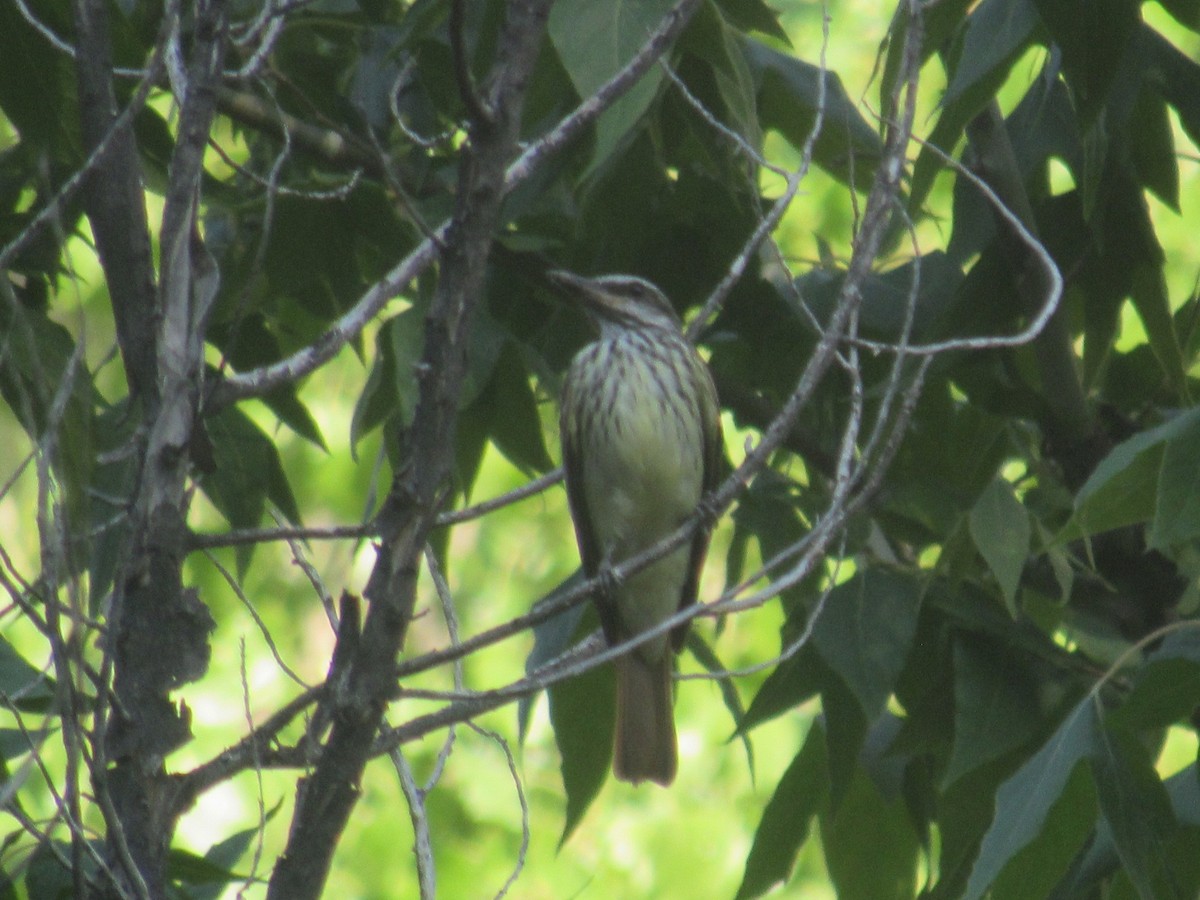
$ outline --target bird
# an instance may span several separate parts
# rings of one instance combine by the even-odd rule
[[[698,528],[691,540],[640,571],[618,581],[612,578],[612,568],[658,542],[696,511],[703,496],[716,485],[723,445],[718,396],[708,367],[682,333],[680,319],[662,291],[647,280],[625,274],[586,278],[560,269],[547,273],[548,281],[586,311],[598,334],[573,357],[565,376],[560,411],[560,427],[567,496],[585,575],[602,578],[594,600],[607,643],[612,647],[656,626],[696,599],[700,575],[709,542],[710,526]],[[616,779],[636,784],[647,780],[668,787],[676,776],[678,760],[673,704],[674,654],[683,646],[687,623],[637,645],[614,661],[617,682],[613,769]]]

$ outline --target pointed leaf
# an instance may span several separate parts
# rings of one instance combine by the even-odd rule
[[[871,569],[859,573],[851,580],[833,589],[813,632],[814,646],[824,661],[850,689],[868,721],[874,720],[890,696],[907,657],[916,628],[920,599],[918,585],[911,579],[883,569]]]
[[[1149,521],[1154,514],[1159,474],[1166,442],[1178,436],[1187,435],[1200,426],[1200,407],[1183,413],[1158,426],[1139,433],[1115,447],[1100,463],[1076,495],[1074,516],[1056,537],[1056,544],[1127,525]]]
[[[558,656],[570,646],[578,631],[580,623],[588,609],[587,604],[579,604],[533,627],[534,645],[525,663],[525,671],[527,675]],[[574,573],[534,604],[535,609],[540,605],[551,602],[575,589],[584,579],[582,568],[578,568]],[[537,695],[527,695],[518,702],[518,715],[519,739],[522,744],[527,734],[529,722]]]
[[[1051,808],[1063,792],[1074,769],[1091,752],[1098,726],[1094,701],[1086,696],[1070,713],[1044,746],[1001,786],[996,796],[996,814],[983,840],[964,895],[967,900],[979,900],[1013,858],[1040,835]]]
[[[637,3],[597,3],[592,0],[559,0],[552,8],[548,26],[548,34],[579,97],[585,99],[625,66],[674,4],[672,0],[647,0]],[[596,144],[593,156],[593,166],[603,162],[647,110],[655,97],[663,77],[661,69],[655,66],[644,75],[639,82],[602,115],[596,126]]]
[[[1015,618],[1017,614],[1016,597],[1025,563],[1029,554],[1029,543],[1032,531],[1028,514],[1016,497],[1010,484],[1002,478],[996,478],[986,487],[969,514],[969,527],[973,540],[1000,586],[1010,613]]]
[[[612,665],[605,665],[555,685],[548,690],[551,722],[561,757],[561,771],[567,800],[566,815],[560,846],[569,838],[606,780],[612,759],[615,706],[615,682]]]
[[[956,640],[954,646],[954,742],[942,784],[951,785],[960,777],[1016,748],[1033,738],[1037,720],[1029,711],[1037,708],[1037,685],[1030,682],[1028,674],[1004,648],[992,642],[963,635]]]
[[[8,641],[0,636],[0,692],[19,709],[27,711],[44,711],[53,702],[55,694],[54,680],[49,676],[45,675],[24,659]]]
[[[814,146],[814,161],[833,176],[848,184],[853,177],[856,187],[865,189],[869,184],[874,164],[883,152],[879,135],[862,117],[837,75],[751,40],[745,40],[743,45],[748,63],[758,85],[759,116],[763,129],[775,129],[797,148],[804,146],[810,135],[821,100],[821,86],[824,82],[824,124]]]
[[[1197,464],[1200,459],[1200,418],[1189,427],[1180,429],[1166,441],[1158,474],[1155,511],[1146,543],[1152,549],[1165,549],[1194,541],[1200,533],[1200,479],[1196,478]]]
[[[885,798],[864,771],[859,769],[845,798],[835,811],[826,811],[821,818],[821,833],[827,865],[839,900],[907,900],[915,896],[920,846],[903,799],[898,796]]]
[[[1154,770],[1149,754],[1133,734],[1122,728],[1105,727],[1098,730],[1091,758],[1100,808],[1111,829],[1116,848],[1125,871],[1143,898],[1178,898],[1165,847],[1177,826],[1167,792]]]
[[[739,726],[736,733],[743,734],[760,724],[770,720],[812,698],[820,690],[820,670],[824,668],[815,654],[808,652],[806,648],[777,666],[759,688]]]
[[[760,896],[789,878],[798,852],[807,839],[812,820],[828,803],[828,779],[824,732],[819,722],[815,720],[810,727],[804,745],[782,776],[765,808],[748,855],[742,882],[735,900],[746,900]]]

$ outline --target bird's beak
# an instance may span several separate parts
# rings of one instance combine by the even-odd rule
[[[600,291],[592,280],[564,270],[551,270],[546,273],[547,280],[565,297],[570,301],[581,306],[590,314],[595,310],[605,306],[604,293]]]
[[[551,270],[546,273],[546,279],[560,291],[568,295],[579,295],[589,293],[590,280],[564,270]]]

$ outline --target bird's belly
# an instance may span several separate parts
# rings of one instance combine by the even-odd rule
[[[665,415],[655,404],[629,403],[625,414],[613,415],[595,451],[589,454],[588,501],[593,523],[599,527],[598,539],[616,561],[640,551],[676,528],[695,508],[701,496],[703,461],[699,435],[669,414]]]

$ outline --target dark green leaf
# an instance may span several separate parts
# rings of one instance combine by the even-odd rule
[[[947,46],[952,35],[959,29],[968,9],[971,5],[970,0],[947,0],[932,7],[919,9],[923,34],[920,51],[922,66],[934,54]],[[885,108],[894,92],[896,81],[904,64],[903,54],[905,39],[910,22],[910,7],[901,4],[897,9],[886,39],[887,54],[879,89],[880,108]]]
[[[873,721],[891,694],[909,651],[916,629],[920,598],[919,586],[912,580],[899,574],[877,568],[862,571],[849,581],[833,589],[817,622],[813,634],[814,647],[825,662],[851,690],[868,721]]]
[[[765,808],[748,855],[742,882],[735,900],[748,900],[762,895],[773,887],[789,878],[797,854],[807,838],[811,822],[828,804],[828,779],[825,735],[819,721],[810,726],[805,743],[781,778]]]
[[[66,492],[66,502],[70,512],[82,518],[87,515],[88,493],[95,464],[93,422],[93,408],[98,400],[83,354],[77,355],[76,341],[67,329],[50,318],[45,310],[30,309],[20,303],[13,304],[6,298],[0,304],[0,394],[31,439],[51,451],[51,463]],[[54,441],[48,443],[46,431],[52,428]]]
[[[961,137],[968,122],[990,102],[1007,77],[1009,69],[1031,41],[1038,21],[1032,0],[984,0],[968,16],[950,53],[950,83],[937,123],[928,139],[929,144],[950,154]],[[918,211],[927,198],[935,177],[945,163],[928,147],[923,146],[913,170],[910,209]]]
[[[615,704],[615,683],[612,665],[605,665],[555,685],[548,690],[550,719],[561,756],[561,770],[567,801],[565,821],[560,845],[570,837],[607,778],[612,756]]]
[[[1162,96],[1152,90],[1143,89],[1132,112],[1129,124],[1130,150],[1140,183],[1152,192],[1166,205],[1179,213],[1179,175],[1174,138],[1167,106]]]
[[[991,641],[970,638],[964,635],[956,640],[954,646],[954,737],[952,753],[942,781],[947,786],[975,768],[1002,756],[1033,738],[1038,719],[1030,713],[1038,708],[1037,685],[1031,682],[1027,670],[1001,646]]]
[[[226,886],[231,880],[243,881],[247,877],[232,875],[232,869],[245,854],[252,843],[261,831],[258,825],[236,833],[211,846],[202,859],[203,867],[197,871],[201,878],[190,880],[180,876],[180,880],[189,881],[188,890],[190,900],[218,900],[223,894]],[[280,804],[266,812],[265,820],[269,822],[279,810]],[[227,877],[220,875],[211,879],[204,877],[204,872],[227,873]]]
[[[44,711],[53,700],[55,695],[55,688],[53,679],[44,674],[24,659],[8,641],[0,636],[0,688],[7,700],[20,709],[28,711]]]
[[[1166,845],[1175,828],[1175,820],[1167,792],[1156,774],[1146,748],[1126,729],[1108,726],[1098,730],[1091,756],[1094,778],[1101,810],[1110,827],[1117,851],[1126,872],[1142,897],[1170,898],[1179,896],[1166,854]]]
[[[860,703],[842,681],[818,661],[821,672],[821,694],[822,716],[827,733],[830,806],[836,810],[844,799],[858,773],[860,758],[872,723],[864,714]]]
[[[963,277],[961,269],[942,251],[933,251],[880,274],[869,274],[861,288],[861,320],[864,330],[881,339],[899,340],[909,316],[909,307],[915,292],[909,339],[921,340],[933,334],[947,310]],[[806,305],[821,322],[828,321],[838,302],[845,275],[843,271],[832,272],[822,268],[814,268],[795,282]]]
[[[1011,64],[1030,42],[1039,19],[1036,7],[1031,0],[983,0],[966,18],[942,103],[946,108],[955,105],[967,94],[982,84],[995,84],[996,75],[1003,75]]]
[[[1137,5],[1123,0],[1098,0],[1081,5],[1071,0],[1034,0],[1042,21],[1062,52],[1064,72],[1074,95],[1081,120],[1086,128],[1095,118],[1103,106],[1123,55],[1137,30],[1140,19]]]
[[[786,32],[779,23],[777,11],[761,0],[715,0],[725,18],[735,27],[746,32],[753,30],[772,36],[791,47],[790,40]]]
[[[587,604],[579,604],[533,627],[534,645],[525,663],[525,673],[529,674],[558,656],[568,648],[576,637],[581,622],[588,608]],[[540,605],[552,602],[576,588],[584,579],[581,567],[533,605],[535,609]],[[530,718],[537,695],[522,697],[518,704],[519,740],[523,743],[526,736]]]
[[[363,390],[356,404],[351,425],[351,447],[355,446],[364,435],[393,415],[403,425],[409,424],[415,411],[418,388],[413,368],[419,361],[423,343],[423,318],[415,307],[398,314],[386,322],[377,332],[375,360]]]
[[[906,900],[916,895],[919,843],[903,800],[898,796],[885,798],[864,771],[858,770],[845,797],[834,811],[826,810],[821,817],[821,833],[827,865],[839,900]]]
[[[1044,897],[1062,877],[1081,848],[1085,846],[1095,827],[1096,821],[1095,795],[1086,766],[1078,766],[1074,771],[1049,809],[1037,838],[1019,851],[998,878],[990,895],[995,900],[1027,900],[1034,897]]]
[[[1061,542],[1131,524],[1149,521],[1155,515],[1158,484],[1166,443],[1178,436],[1187,435],[1200,427],[1200,410],[1189,410],[1158,426],[1139,433],[1115,447],[1100,463],[1076,495],[1075,512],[1067,526],[1058,534],[1056,541]]]
[[[1108,723],[1135,732],[1151,729],[1160,729],[1185,721],[1200,704],[1200,638],[1196,629],[1189,627],[1169,634],[1136,671],[1131,690],[1120,705],[1109,713]]]
[[[228,868],[196,854],[179,848],[172,848],[169,853],[168,862],[168,874],[173,880],[190,885],[208,885],[215,884],[224,885],[234,882],[246,881],[247,876],[234,873]]]
[[[1189,427],[1179,429],[1165,442],[1156,489],[1157,500],[1153,519],[1147,539],[1148,546],[1153,549],[1163,549],[1193,541],[1200,533],[1200,485],[1196,476],[1197,462],[1200,458],[1200,419],[1193,419]]]
[[[1091,753],[1098,726],[1094,701],[1086,696],[1069,714],[1052,736],[1016,773],[1001,786],[996,796],[995,817],[983,840],[965,892],[966,900],[979,900],[1016,855],[1040,836],[1052,806],[1058,801],[1077,765]]]
[[[726,708],[738,729],[745,718],[745,711],[733,679],[727,675],[729,667],[724,664],[713,649],[695,629],[690,629],[686,637],[686,647],[699,663],[710,673],[718,674],[717,684]],[[747,759],[747,763],[752,780],[755,774],[753,744],[744,732],[740,736]]]
[[[970,531],[974,541],[1000,586],[1011,615],[1015,618],[1017,614],[1016,595],[1028,553],[1032,530],[1028,514],[1016,497],[1010,484],[998,477],[985,489],[972,509],[969,518]]]
[[[212,443],[215,469],[200,478],[200,485],[208,497],[233,526],[243,528],[259,525],[266,499],[270,499],[290,522],[300,522],[299,510],[283,471],[276,446],[245,414],[233,406],[207,420],[208,434]]]
[[[492,379],[478,401],[483,407],[493,412],[489,437],[510,462],[524,471],[545,472],[554,466],[545,445],[541,418],[529,377],[514,343],[509,343],[501,353],[492,371]]]
[[[1143,26],[1143,38],[1150,46],[1149,55],[1154,61],[1158,85],[1168,103],[1177,111],[1182,127],[1195,146],[1200,147],[1200,64],[1177,48],[1155,31]],[[1191,3],[1196,0],[1184,0]]]
[[[795,148],[803,147],[810,135],[820,103],[823,83],[824,89],[824,123],[814,147],[814,162],[846,184],[853,177],[855,186],[862,189],[869,185],[874,164],[883,152],[879,136],[861,115],[836,74],[774,50],[756,41],[746,40],[743,44],[747,61],[758,85],[759,116],[763,129],[777,129]]]
[[[820,690],[820,672],[823,667],[812,653],[802,650],[777,666],[763,683],[754,697],[738,729],[739,734],[745,733],[758,725],[794,708],[814,696]]]
[[[708,62],[724,112],[717,117],[753,146],[760,147],[762,135],[758,124],[754,80],[744,57],[739,36],[725,21],[713,3],[704,3],[692,19],[681,43],[682,48]]]
[[[548,28],[549,36],[580,98],[585,100],[626,65],[673,5],[673,0],[654,0],[633,4],[596,3],[591,0],[561,0],[552,7]],[[648,109],[658,91],[663,76],[659,67],[652,67],[637,84],[602,115],[596,127],[597,134],[593,166],[603,162]]]

